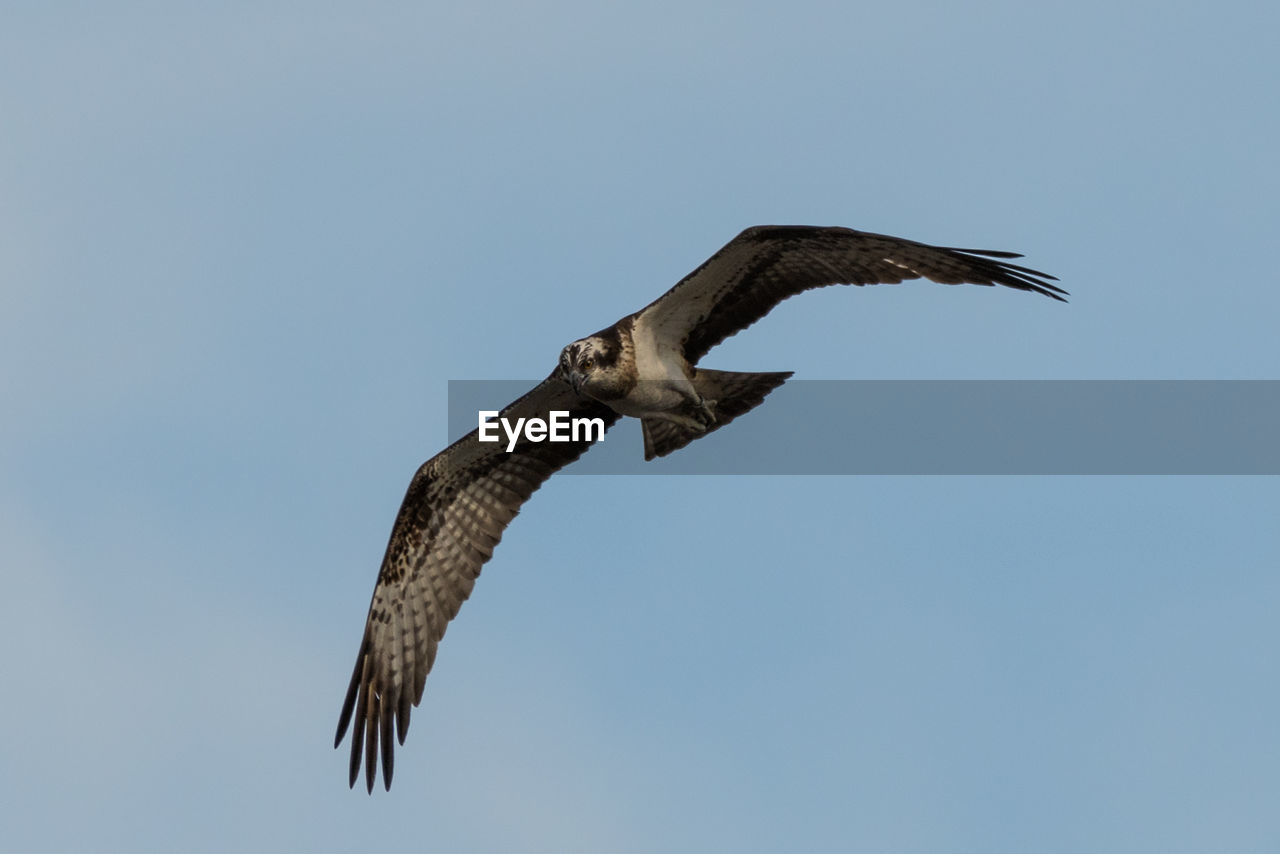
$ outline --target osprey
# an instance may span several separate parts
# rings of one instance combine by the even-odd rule
[[[600,420],[605,430],[623,415],[641,419],[646,460],[671,453],[758,406],[790,373],[737,373],[698,368],[699,360],[719,342],[756,322],[786,298],[820,286],[895,283],[922,277],[944,284],[1000,285],[1065,301],[1054,276],[999,260],[1022,257],[1010,252],[937,247],[900,238],[835,227],[761,226],[748,228],[654,302],[601,331],[565,346],[552,374],[501,412],[502,419],[545,419],[553,410]],[[503,443],[483,443],[475,430],[422,465],[411,482],[397,516],[381,566],[355,666],[338,722],[335,748],[351,725],[350,786],[358,779],[363,754],[367,789],[372,792],[381,755],[385,787],[391,787],[395,738],[403,745],[412,706],[418,705],[441,638],[518,509],[551,474],[580,457],[595,437],[562,442],[518,440],[510,452]]]

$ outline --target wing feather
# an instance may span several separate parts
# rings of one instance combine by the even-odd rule
[[[1067,292],[1052,284],[1056,277],[997,259],[1022,257],[1010,252],[939,247],[895,237],[836,227],[788,226],[756,226],[745,230],[656,301],[635,315],[636,321],[646,323],[667,341],[678,342],[687,361],[694,365],[716,344],[756,322],[783,300],[810,289],[838,284],[851,285],[891,284],[922,277],[944,284],[998,285],[1038,293],[1063,302]]]
[[[474,431],[425,463],[411,481],[394,525],[373,594],[362,642],[339,719],[334,747],[339,746],[351,726],[350,783],[354,786],[363,763],[367,788],[372,792],[380,757],[384,784],[389,789],[394,767],[394,740],[404,744],[412,706],[420,704],[426,680],[447,625],[470,595],[478,575],[520,507],[553,472],[578,458],[591,442],[521,443],[509,454],[504,443],[480,443]],[[605,405],[578,397],[555,373],[501,412],[503,417],[546,417],[551,410],[568,410],[572,417],[602,418],[607,430],[619,416]]]
[[[410,483],[394,525],[375,586],[363,636],[338,723],[335,748],[352,729],[349,771],[353,787],[363,764],[367,789],[373,791],[380,757],[384,784],[389,789],[394,767],[394,740],[404,743],[412,707],[419,704],[445,630],[473,589],[476,579],[522,505],[551,474],[579,457],[591,443],[520,443],[512,454],[500,443],[480,443],[475,431],[423,464]],[[921,277],[947,284],[1001,285],[1062,300],[1066,294],[1048,274],[1001,260],[1021,257],[1011,252],[937,247],[904,239],[846,229],[799,226],[757,226],[744,231],[655,302],[632,316],[694,364],[715,345],[759,320],[781,301],[809,289],[838,284],[855,285],[888,284]],[[503,417],[546,417],[550,410],[569,410],[573,417],[601,418],[607,429],[619,416],[604,404],[578,397],[555,373],[501,412]]]

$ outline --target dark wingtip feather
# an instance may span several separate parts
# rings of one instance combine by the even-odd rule
[[[334,741],[334,749],[339,748],[350,723],[359,683],[353,680],[353,684],[349,688],[341,710]]]
[[[409,725],[411,710],[411,701],[408,693],[402,693],[399,710],[396,718],[397,730],[397,738],[400,745],[403,746]]]
[[[1044,279],[1054,281],[1058,281],[1057,277],[1038,270],[1022,266],[1012,264],[1002,263],[1001,266],[1007,269]]]
[[[351,737],[351,761],[349,761],[347,769],[351,778],[348,785],[355,789],[356,785],[356,781],[360,776],[360,765],[361,753],[365,746],[365,740],[360,737],[360,732],[356,731]]]
[[[379,730],[376,719],[379,715],[379,704],[376,698],[376,692],[371,686],[368,691],[367,703],[368,707],[364,710],[365,756],[365,771],[367,790],[371,795],[376,777],[376,768],[378,757],[378,736]]]
[[[392,719],[393,715],[391,708],[384,708],[381,717],[381,755],[383,770],[384,788],[389,791],[392,777],[394,761],[394,742],[392,732],[393,723]]]
[[[946,247],[951,251],[974,255],[978,255],[997,258],[1020,258],[1025,256],[1021,253],[998,250],[975,249],[954,247]]]
[[[1065,298],[1069,293],[1063,289],[1050,283],[1058,281],[1057,277],[1039,270],[1002,261],[987,261],[986,258],[1018,258],[1023,257],[1020,253],[992,250],[983,250],[948,247],[948,251],[968,255],[980,264],[989,267],[988,272],[994,282],[1018,289],[1033,291],[1061,302],[1068,302]]]

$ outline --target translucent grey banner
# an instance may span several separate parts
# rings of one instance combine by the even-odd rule
[[[579,460],[564,469],[565,474],[734,474],[1175,475],[1280,474],[1280,381],[792,381],[775,390],[759,407],[668,456],[645,463],[638,420],[624,417]],[[479,410],[499,410],[535,386],[537,381],[450,381],[449,386],[449,428],[452,441],[477,428]]]

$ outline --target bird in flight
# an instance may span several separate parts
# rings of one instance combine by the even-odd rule
[[[938,247],[900,238],[837,227],[757,226],[745,230],[654,302],[603,330],[565,346],[551,375],[499,413],[502,419],[548,419],[550,412],[567,412],[571,418],[599,419],[600,432],[558,441],[483,442],[475,430],[423,464],[412,479],[394,524],[376,583],[359,652],[337,726],[335,748],[352,727],[349,774],[353,788],[363,761],[367,789],[373,791],[380,756],[384,784],[389,790],[394,766],[394,742],[404,743],[412,707],[419,704],[442,637],[518,509],[550,475],[575,460],[622,415],[641,419],[645,459],[664,456],[723,426],[757,406],[792,374],[727,372],[698,367],[698,362],[716,345],[759,320],[783,300],[807,290],[832,285],[891,284],[922,277],[943,284],[999,285],[1066,301],[1053,276],[1007,262],[1021,255],[1009,252]]]

